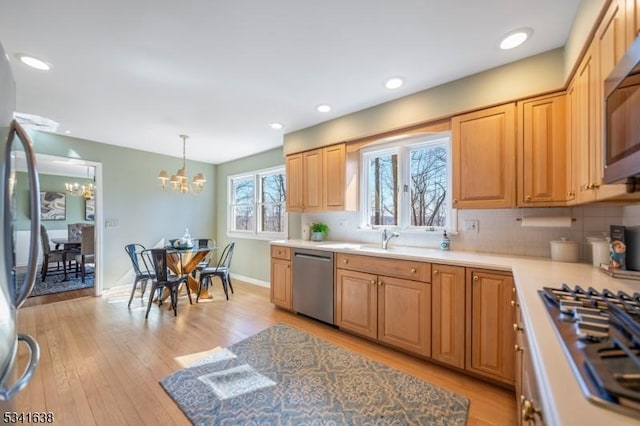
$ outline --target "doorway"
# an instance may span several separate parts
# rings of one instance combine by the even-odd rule
[[[36,162],[41,183],[40,192],[55,191],[65,199],[64,213],[55,219],[51,218],[47,220],[41,216],[42,222],[54,238],[66,239],[68,235],[68,224],[77,222],[89,224],[93,224],[95,252],[93,276],[93,288],[85,288],[81,291],[74,290],[57,293],[48,297],[54,301],[65,299],[65,293],[68,293],[68,298],[78,297],[78,295],[100,295],[103,287],[102,243],[103,239],[103,230],[101,226],[103,203],[102,163],[72,158],[55,156],[43,154],[36,154]],[[20,265],[24,253],[28,252],[28,240],[18,226],[16,241],[16,264]],[[76,183],[80,186],[87,185],[89,181],[95,185],[94,193],[90,195],[77,191],[68,191],[65,187],[67,182],[72,185]],[[16,170],[21,172],[21,163],[20,158],[16,158]],[[70,272],[71,276],[75,277],[75,272]],[[17,194],[19,203],[20,194]]]

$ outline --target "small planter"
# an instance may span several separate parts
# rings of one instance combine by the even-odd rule
[[[311,238],[309,238],[313,241],[321,241],[325,238],[329,231],[329,229],[327,225],[323,223],[313,223],[310,228],[311,234]]]

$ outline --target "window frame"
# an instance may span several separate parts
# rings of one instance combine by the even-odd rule
[[[416,136],[397,141],[380,143],[361,150],[360,161],[360,196],[359,219],[361,229],[381,229],[386,228],[412,232],[437,231],[446,230],[453,233],[457,232],[457,211],[452,206],[452,150],[451,131]],[[410,155],[411,151],[432,146],[436,146],[446,144],[446,163],[447,188],[446,201],[447,209],[445,226],[417,226],[411,225],[411,208],[410,204],[411,178]],[[397,225],[370,225],[368,216],[369,207],[369,161],[376,156],[394,154],[398,154],[398,212]]]
[[[284,165],[280,165],[263,169],[236,174],[227,176],[227,237],[253,239],[270,240],[282,238],[286,238],[288,233],[288,214],[286,210],[286,171]],[[282,203],[283,219],[283,232],[278,232],[264,231],[260,229],[262,222],[262,206],[266,204],[262,199],[262,177],[273,175],[283,174],[285,181],[285,197]],[[234,204],[234,197],[233,184],[234,180],[246,179],[248,178],[252,179],[254,184],[254,195],[252,204],[254,212],[253,219],[253,230],[239,230],[233,229],[235,221],[234,209],[238,204]]]

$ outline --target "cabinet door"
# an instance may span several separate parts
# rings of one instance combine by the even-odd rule
[[[565,94],[557,96],[533,99],[518,103],[518,116],[520,120],[518,129],[519,171],[518,176],[522,177],[518,182],[518,205],[523,207],[532,206],[566,205],[567,159],[567,128],[566,123]]]
[[[576,196],[579,203],[594,201],[596,196],[595,189],[596,184],[594,174],[596,159],[595,147],[597,138],[596,115],[596,65],[594,65],[593,46],[586,53],[577,71],[575,78],[576,124],[575,130],[578,143],[576,159],[578,184],[578,192]]]
[[[516,155],[515,105],[513,103],[453,117],[451,122],[453,147],[453,208],[502,208],[515,207]]]
[[[345,184],[346,162],[346,151],[344,143],[337,145],[331,146],[323,149],[323,164],[324,170],[323,174],[324,182],[323,188],[324,192],[324,206],[325,210],[344,210],[345,206]]]
[[[577,129],[578,125],[577,118],[578,110],[577,97],[575,87],[575,77],[571,82],[567,91],[566,97],[567,125],[567,177],[566,186],[567,190],[566,199],[569,204],[574,204],[576,200],[577,189],[578,185],[577,177],[578,159],[578,148],[579,142]]]
[[[425,356],[429,356],[431,348],[431,291],[430,284],[389,277],[379,276],[378,281],[378,339],[391,345]]]
[[[626,184],[616,184],[604,185],[602,181],[604,169],[603,149],[605,138],[604,82],[627,50],[626,23],[627,18],[634,20],[633,15],[627,17],[625,0],[613,0],[610,5],[597,30],[594,40],[597,63],[596,77],[597,83],[595,90],[595,125],[596,135],[592,142],[592,180],[596,198],[602,200],[626,194]]]
[[[303,153],[303,207],[305,212],[322,211],[323,190],[322,186],[323,174],[323,159],[322,148],[316,150],[308,151]]]
[[[290,261],[274,258],[271,259],[271,272],[270,295],[271,303],[288,310],[292,310],[291,273]]]
[[[432,358],[459,368],[464,368],[465,341],[465,267],[460,267],[434,264],[432,279]]]
[[[482,375],[510,385],[514,385],[515,371],[515,354],[514,350],[515,338],[513,331],[514,315],[513,308],[511,304],[513,296],[513,278],[509,275],[483,270],[468,268],[467,273],[467,334],[466,369]]]
[[[342,329],[348,330],[371,338],[377,338],[377,293],[378,283],[376,275],[354,271],[336,269],[336,325]]]
[[[298,154],[290,155],[286,157],[286,180],[287,190],[286,203],[288,212],[303,212],[303,163],[302,154]]]

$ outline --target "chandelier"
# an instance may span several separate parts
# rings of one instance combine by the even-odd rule
[[[206,180],[204,174],[200,173],[194,175],[190,183],[186,173],[186,157],[185,153],[186,147],[186,140],[190,137],[186,135],[178,135],[182,140],[183,146],[182,167],[174,174],[170,178],[166,170],[161,170],[158,176],[163,190],[170,184],[170,189],[175,192],[186,193],[190,192],[198,194],[203,190]]]
[[[70,195],[75,196],[82,197],[86,200],[91,200],[95,198],[95,194],[96,188],[94,182],[90,178],[89,166],[87,169],[87,179],[85,183],[81,184],[77,182],[71,183],[65,183],[65,189]]]

